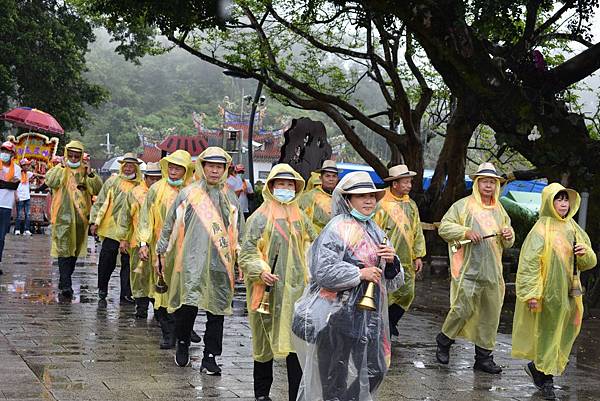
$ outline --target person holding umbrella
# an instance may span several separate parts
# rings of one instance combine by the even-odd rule
[[[97,195],[102,187],[102,180],[93,172],[88,163],[82,160],[84,147],[80,141],[71,141],[65,147],[63,163],[55,166],[46,173],[46,185],[52,189],[51,221],[52,225],[52,238],[51,255],[58,258],[59,271],[60,275],[59,282],[60,295],[67,300],[72,298],[73,294],[71,277],[74,271],[78,256],[84,256],[87,250],[87,242],[89,223],[88,218],[91,206],[92,196]]]
[[[2,257],[5,241],[5,237],[10,229],[12,211],[15,201],[15,192],[18,188],[21,176],[21,169],[14,159],[16,148],[13,142],[7,141],[0,145],[0,161],[1,165],[0,178],[0,262],[2,261]],[[4,273],[0,268],[0,274]]]

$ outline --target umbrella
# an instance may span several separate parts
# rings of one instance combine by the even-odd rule
[[[64,130],[52,115],[49,114],[37,109],[26,107],[19,107],[0,115],[0,119],[5,120],[19,126],[30,129],[37,130],[49,133],[59,134],[63,134]]]

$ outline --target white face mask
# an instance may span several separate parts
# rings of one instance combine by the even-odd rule
[[[10,154],[6,153],[0,153],[0,160],[3,162],[8,163],[10,161],[12,156]]]
[[[133,174],[127,175],[123,175],[125,179],[130,180],[134,180],[136,178],[136,174],[134,172]]]

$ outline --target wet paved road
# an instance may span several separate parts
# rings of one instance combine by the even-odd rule
[[[178,368],[173,361],[173,350],[158,350],[159,329],[152,319],[141,321],[133,319],[133,306],[118,304],[118,277],[116,272],[111,281],[108,305],[100,308],[96,301],[96,255],[92,254],[77,267],[74,277],[75,299],[73,303],[61,304],[57,302],[58,269],[49,256],[49,236],[16,237],[9,234],[2,267],[5,273],[0,279],[0,400],[193,400],[252,400],[252,368],[250,332],[241,310],[236,315],[225,319],[224,355],[218,360],[222,365],[223,377],[210,377],[199,373],[202,346],[192,345],[192,368]],[[473,347],[460,341],[453,348],[449,367],[441,366],[434,362],[434,337],[441,325],[447,302],[446,285],[438,281],[419,282],[417,308],[402,320],[401,341],[394,344],[391,370],[380,390],[378,400],[388,401],[403,400],[541,400],[523,370],[524,362],[510,359],[510,335],[500,334],[495,358],[505,369],[499,377],[472,371]],[[561,400],[600,400],[600,322],[597,318],[586,321],[565,376],[555,380]],[[274,400],[287,400],[285,367],[278,363],[272,395]],[[205,318],[199,317],[195,329],[202,335]]]

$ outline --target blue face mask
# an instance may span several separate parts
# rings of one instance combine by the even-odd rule
[[[283,202],[288,202],[292,200],[295,196],[295,192],[294,190],[286,189],[274,189],[273,194],[273,195],[278,201]]]
[[[68,159],[66,163],[68,166],[69,167],[74,169],[80,167],[81,163],[81,161],[76,162],[72,162],[69,160]]]
[[[177,187],[178,187],[182,186],[184,181],[183,178],[176,180],[172,180],[171,178],[167,178],[168,183],[172,186]]]
[[[353,208],[350,212],[350,214],[358,220],[362,222],[365,222],[369,220],[375,215],[375,211],[371,212],[369,215],[365,215]]]
[[[0,160],[2,160],[2,162],[8,163],[11,159],[12,156],[10,154],[6,153],[0,153]]]

